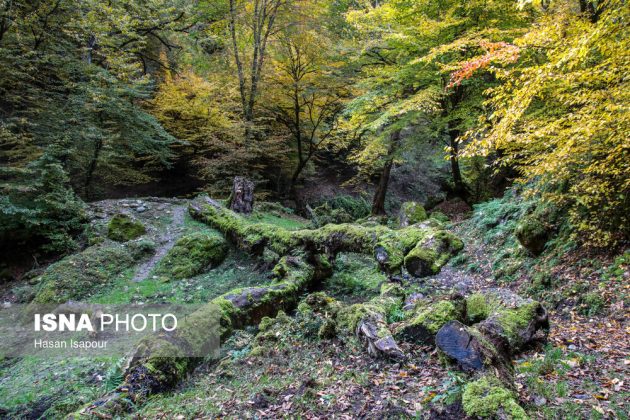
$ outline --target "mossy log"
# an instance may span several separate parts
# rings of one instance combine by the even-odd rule
[[[450,298],[436,302],[421,301],[417,303],[406,320],[396,328],[395,335],[397,339],[414,342],[427,345],[433,345],[435,341],[435,336],[442,327],[450,321],[463,319],[465,315],[465,303],[462,296],[455,295]]]
[[[492,289],[483,293],[477,293],[465,298],[465,315],[450,320],[439,329],[435,338],[437,347],[464,370],[477,370],[503,363],[510,364],[511,356],[519,352],[532,341],[539,330],[545,330],[549,328],[547,312],[539,302],[523,298],[506,289]],[[472,325],[466,325],[460,321],[466,320]]]
[[[354,333],[370,354],[377,357],[382,356],[396,358],[403,358],[404,354],[397,344],[388,326],[387,315],[397,308],[401,307],[404,300],[404,292],[398,284],[386,283],[381,286],[380,295],[365,303],[355,304],[340,310],[338,316],[338,329]]]
[[[204,354],[203,349],[212,347],[219,338],[222,342],[229,337],[235,329],[242,328],[247,325],[256,325],[265,317],[273,317],[280,311],[288,311],[297,305],[299,296],[316,280],[317,271],[301,258],[288,256],[282,258],[274,269],[276,277],[272,283],[255,287],[236,289],[212,300],[188,317],[182,327],[177,329],[178,333],[176,337],[159,334],[142,341],[131,358],[125,371],[123,384],[115,390],[82,410],[79,414],[96,415],[108,415],[127,412],[133,405],[141,404],[152,394],[170,389],[196,367],[202,359],[198,357],[189,357],[191,352],[196,355]],[[218,325],[213,324],[218,319]]]
[[[465,386],[462,401],[465,413],[469,416],[508,418],[528,418],[516,401],[512,362],[512,357],[532,342],[539,330],[547,330],[549,326],[547,312],[539,302],[523,298],[506,289],[492,289],[481,293],[475,293],[465,299],[465,310],[463,316],[449,321],[438,330],[435,340],[436,345],[449,360],[454,361],[459,369],[473,374],[476,379]]]
[[[464,247],[460,240],[436,224],[417,225],[395,230],[381,225],[367,226],[355,224],[329,224],[317,229],[307,229],[291,231],[269,224],[253,223],[246,218],[223,207],[218,203],[207,198],[190,205],[189,210],[192,217],[209,225],[224,233],[226,237],[242,248],[256,255],[262,255],[267,249],[281,256],[301,249],[310,254],[325,255],[332,261],[339,252],[355,252],[373,255],[385,273],[392,274],[400,272],[406,257],[412,249],[426,249],[427,253],[422,260],[431,268],[430,272],[426,270],[419,273],[423,275],[436,273],[448,260],[453,255]]]

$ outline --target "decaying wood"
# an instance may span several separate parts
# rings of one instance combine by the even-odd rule
[[[220,338],[225,341],[235,329],[258,324],[263,317],[276,315],[280,310],[287,311],[295,307],[301,294],[312,288],[320,281],[331,274],[335,256],[340,252],[360,252],[376,256],[384,270],[390,273],[402,268],[405,256],[422,240],[436,234],[436,228],[410,227],[398,230],[390,229],[384,226],[330,225],[314,230],[289,231],[272,225],[255,223],[207,198],[191,203],[189,211],[194,218],[210,225],[220,231],[237,246],[256,255],[261,255],[267,250],[279,257],[274,270],[276,277],[272,283],[234,290],[214,299],[199,311],[218,307],[220,320]],[[126,369],[124,383],[114,391],[83,410],[82,414],[107,415],[128,410],[131,404],[140,404],[152,394],[170,389],[199,363],[199,359],[155,356],[150,350],[156,346],[145,344],[141,351],[137,351]],[[403,355],[387,326],[387,313],[394,306],[402,306],[404,295],[397,286],[390,283],[383,286],[381,295],[369,302],[351,306],[345,313],[346,320],[343,324],[348,331],[353,331],[371,355],[401,358]],[[234,200],[241,193],[237,190],[232,202],[244,202],[248,200]],[[297,252],[304,255],[300,257],[290,256]],[[206,345],[202,338],[196,345]],[[160,343],[159,336],[152,344]],[[451,234],[441,231],[442,236]]]
[[[234,178],[232,190],[230,198],[229,208],[238,213],[249,214],[253,211],[254,197],[254,183],[250,180],[246,178],[238,176]]]

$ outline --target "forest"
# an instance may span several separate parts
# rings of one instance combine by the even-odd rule
[[[0,0],[0,336],[0,419],[218,418],[627,419],[630,407],[630,6],[623,0]],[[101,325],[112,305],[122,311],[140,307],[189,308],[177,329],[147,335],[123,351],[56,355],[35,352],[23,332],[33,326],[33,313],[84,314]],[[93,332],[63,339],[114,340],[119,337]]]

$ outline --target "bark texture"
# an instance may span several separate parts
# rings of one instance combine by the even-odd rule
[[[249,214],[253,211],[254,197],[254,183],[250,180],[246,178],[238,176],[234,178],[230,201],[230,209],[238,213]]]

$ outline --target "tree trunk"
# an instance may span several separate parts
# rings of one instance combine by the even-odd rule
[[[462,177],[458,157],[458,152],[459,154],[457,139],[459,135],[459,130],[449,130],[449,134],[450,158],[451,169],[454,185],[454,191],[455,195],[467,201],[468,197],[468,192],[465,184]]]
[[[254,198],[254,183],[250,180],[246,178],[238,176],[234,178],[232,191],[230,199],[229,208],[238,213],[250,214],[253,210]]]
[[[99,137],[96,142],[92,158],[86,172],[86,177],[84,185],[84,193],[87,200],[90,200],[92,197],[92,184],[93,178],[98,162],[103,143],[101,138]]]
[[[398,146],[400,140],[401,130],[399,129],[391,133],[390,138],[390,142],[386,161],[381,174],[373,199],[372,203],[371,216],[377,216],[386,215],[385,206],[385,201],[390,177],[391,169],[393,165],[393,155]]]
[[[465,316],[454,318],[440,328],[435,338],[436,345],[445,355],[455,362],[461,370],[469,372],[485,370],[491,367],[502,382],[509,383],[513,382],[511,360],[512,356],[520,352],[533,340],[540,329],[547,330],[549,326],[547,312],[539,302],[523,298],[506,289],[491,289],[486,292],[474,294],[466,298]]]
[[[388,185],[390,176],[391,168],[393,164],[393,159],[388,159],[385,164],[378,183],[375,192],[372,203],[371,215],[375,216],[386,215],[385,206],[385,202]]]

